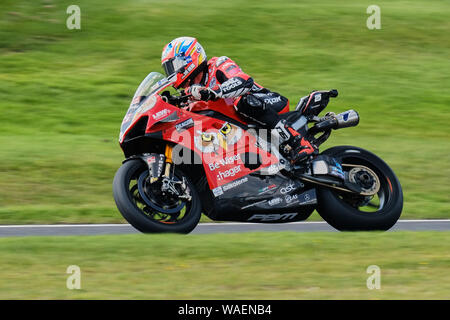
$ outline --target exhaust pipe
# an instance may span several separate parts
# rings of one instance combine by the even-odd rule
[[[314,135],[319,132],[323,132],[327,130],[333,129],[337,129],[355,126],[359,124],[359,114],[354,110],[352,109],[333,116],[326,116],[323,118],[324,120],[317,123],[307,131]]]
[[[350,127],[358,125],[359,121],[359,115],[355,110],[351,109],[350,109],[335,116],[336,122],[337,122],[334,128],[335,129]]]

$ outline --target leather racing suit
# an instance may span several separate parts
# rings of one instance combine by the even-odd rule
[[[235,98],[234,104],[238,113],[245,118],[256,123],[261,127],[269,129],[276,129],[280,135],[281,143],[285,142],[288,147],[284,153],[294,162],[303,161],[308,155],[312,154],[315,150],[310,143],[284,121],[277,113],[285,109],[289,110],[289,102],[287,98],[275,92],[269,90],[254,82],[253,78],[243,72],[239,66],[232,60],[225,56],[220,57],[214,57],[209,60],[207,64],[207,71],[204,75],[200,85],[207,88],[207,93],[201,96],[206,100],[220,98]]]

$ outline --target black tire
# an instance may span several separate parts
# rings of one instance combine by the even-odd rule
[[[348,195],[328,188],[318,188],[318,211],[322,218],[335,228],[341,231],[355,231],[388,230],[397,222],[401,214],[403,206],[403,195],[401,186],[398,179],[392,170],[384,161],[374,154],[366,150],[360,148],[349,146],[339,146],[325,150],[323,154],[337,158],[343,163],[358,164],[363,165],[373,170],[380,180],[380,190],[377,195],[383,198],[382,206],[380,201],[380,207],[374,212],[364,212],[359,210],[358,205],[352,204],[347,200]]]
[[[183,218],[179,221],[169,224],[160,222],[153,219],[137,206],[130,191],[130,182],[148,169],[145,163],[140,159],[134,159],[124,163],[117,171],[113,183],[113,195],[118,209],[124,218],[134,227],[138,230],[144,233],[182,233],[186,234],[192,231],[196,226],[200,220],[202,207],[201,206],[200,199],[196,191],[194,186],[188,178],[182,171],[175,167],[175,175],[181,177],[185,177],[189,188],[192,199],[189,203],[189,209],[186,205],[186,211]]]

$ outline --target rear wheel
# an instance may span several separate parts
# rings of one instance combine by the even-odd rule
[[[175,167],[173,178],[175,188],[180,188],[181,182],[185,182],[186,190],[174,190],[180,193],[186,192],[190,195],[190,199],[181,198],[170,192],[163,192],[161,187],[163,183],[159,180],[150,184],[149,170],[147,166],[141,159],[136,159],[125,162],[119,169],[114,177],[113,188],[113,194],[117,207],[125,219],[138,230],[145,233],[159,233],[163,232],[184,233],[189,233],[195,228],[199,221],[201,214],[201,206],[199,197],[194,186],[182,171]]]
[[[340,146],[325,150],[323,154],[334,157],[342,164],[344,171],[348,172],[351,180],[362,188],[364,195],[355,195],[347,192],[324,188],[318,188],[318,212],[330,225],[339,230],[345,231],[368,230],[388,230],[395,224],[401,215],[403,204],[403,198],[402,189],[399,181],[392,170],[384,161],[374,154],[364,149],[348,146]]]

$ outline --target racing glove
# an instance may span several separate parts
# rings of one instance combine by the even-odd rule
[[[239,77],[234,77],[227,80],[221,84],[217,90],[214,90],[210,88],[204,87],[198,84],[194,84],[189,88],[189,92],[193,97],[194,99],[206,101],[211,100],[215,100],[219,98],[236,98],[243,95],[251,90],[254,83],[252,78],[245,80]]]
[[[218,93],[210,88],[206,87],[204,87],[198,84],[194,84],[189,88],[188,93],[191,94],[194,99],[199,100],[207,101],[211,100],[215,100],[220,97],[218,97]]]

